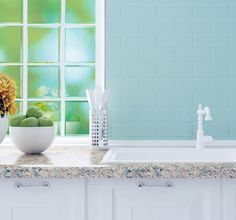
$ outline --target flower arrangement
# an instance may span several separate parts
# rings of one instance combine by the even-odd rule
[[[2,118],[9,113],[11,115],[15,113],[17,108],[16,107],[15,99],[16,97],[16,86],[15,81],[10,78],[10,77],[3,73],[0,73],[0,114],[1,118]]]

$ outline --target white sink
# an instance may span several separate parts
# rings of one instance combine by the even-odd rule
[[[114,147],[109,150],[104,157],[101,163],[161,163],[203,163],[232,162],[236,162],[236,149],[209,149],[199,150],[192,148],[167,148],[135,147]]]

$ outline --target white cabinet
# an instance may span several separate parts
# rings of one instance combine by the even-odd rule
[[[222,196],[223,214],[223,220],[236,220],[236,179],[223,179],[222,182]]]
[[[83,180],[62,180],[64,179],[57,180],[31,179],[27,180],[23,179],[17,180],[13,180],[1,179],[0,186],[0,219],[3,220],[85,220],[85,184]],[[16,187],[16,183],[18,183],[18,187]]]
[[[94,213],[90,215],[88,220],[221,220],[220,180],[201,180],[195,179],[191,180],[135,180],[114,180],[94,181],[89,183],[89,195],[88,199],[89,209],[89,213]],[[174,187],[166,187],[166,182],[171,182]],[[144,186],[140,188],[137,184],[141,181]]]
[[[236,179],[231,179],[220,180],[218,179],[100,179],[94,180],[72,179],[0,179],[0,220],[236,220]]]

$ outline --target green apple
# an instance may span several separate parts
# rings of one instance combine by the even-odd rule
[[[40,109],[34,106],[33,106],[29,108],[28,109],[26,113],[26,117],[29,118],[27,117],[32,117],[39,118],[43,116],[43,114]]]
[[[49,119],[45,117],[42,117],[38,119],[39,125],[39,127],[49,127],[53,126],[53,121],[52,121]]]
[[[22,120],[23,120],[27,117],[24,115],[18,115],[13,117],[12,117],[10,121],[10,126],[15,127],[20,127],[21,125]]]
[[[38,119],[34,117],[28,117],[30,118],[25,118],[25,119],[21,121],[21,127],[38,127]]]

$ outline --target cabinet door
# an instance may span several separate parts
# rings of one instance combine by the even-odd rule
[[[221,216],[220,201],[220,180],[140,180],[144,186],[142,187],[138,187],[139,180],[118,180],[116,181],[108,181],[110,182],[101,184],[101,188],[103,188],[103,192],[99,199],[103,206],[101,209],[101,218],[91,218],[90,220],[100,219],[103,220],[177,220],[220,220]],[[166,187],[166,182],[171,182],[174,187]],[[110,212],[110,216],[106,215]]]
[[[83,181],[73,180],[46,180],[40,179],[38,180],[22,180],[16,181],[8,180],[0,180],[0,211],[1,209],[0,219],[9,220],[85,220],[85,210],[84,206],[85,196],[85,187]],[[19,185],[16,186],[17,181]]]
[[[236,179],[223,179],[222,182],[222,190],[223,196],[222,194],[223,206],[223,220],[236,220]]]

